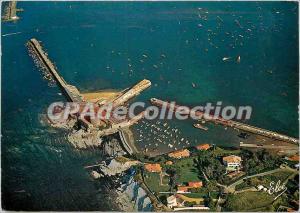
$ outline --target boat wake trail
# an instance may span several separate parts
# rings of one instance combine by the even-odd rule
[[[12,35],[21,34],[23,32],[17,32],[13,33],[10,33],[2,35],[2,37],[11,36]]]

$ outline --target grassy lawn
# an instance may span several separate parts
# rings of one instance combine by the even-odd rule
[[[245,193],[241,193],[233,195],[234,194],[229,195],[226,201],[225,206],[226,211],[246,211],[252,209],[262,208],[271,205],[274,197],[264,192],[243,192]]]
[[[263,178],[269,180],[269,182],[272,181],[278,182],[276,181],[280,180],[282,182],[286,180],[289,176],[293,174],[293,172],[288,170],[282,170],[281,172],[277,172],[263,177]]]
[[[145,178],[144,176],[145,182],[150,189],[154,192],[158,193],[159,192],[165,191],[169,191],[169,186],[167,185],[160,185],[160,178],[158,173],[151,173],[145,172]]]
[[[238,191],[250,188],[253,186],[249,185],[245,180],[244,182],[236,186],[235,189],[236,190]]]
[[[217,147],[216,146],[215,150],[211,151],[213,152],[215,156],[219,156],[232,155],[236,155],[240,154],[241,151],[239,150],[221,149],[223,148]]]
[[[202,198],[208,195],[207,194],[206,192],[200,192],[198,193],[193,193],[183,194],[187,197],[192,198]]]
[[[164,185],[168,185],[169,184],[169,180],[170,180],[168,176],[163,176],[163,179],[162,180]]]
[[[195,165],[194,160],[197,159],[197,156],[192,156],[194,157],[185,158],[178,160],[174,160],[174,164],[170,166],[166,166],[162,163],[163,170],[166,171],[168,167],[169,168],[175,168],[178,172],[178,177],[177,182],[183,184],[192,181],[201,181],[198,176],[198,170]],[[149,188],[154,192],[170,191],[169,190],[169,185],[168,187],[169,179],[169,178],[165,176],[163,178],[163,186],[160,185],[160,178],[158,173],[153,173],[145,172],[145,181]],[[195,193],[198,194],[200,193]],[[203,194],[202,192],[201,195]]]
[[[198,176],[198,171],[194,162],[195,159],[197,159],[197,157],[189,157],[191,158],[186,158],[179,160],[177,160],[175,164],[171,167],[175,167],[178,169],[179,173],[178,173],[179,175],[178,182],[183,183],[191,181],[200,181],[199,177]]]
[[[197,202],[195,203],[199,204],[204,202],[204,198],[200,197],[191,197],[186,195],[180,194],[176,195],[178,196],[182,199],[188,202]]]

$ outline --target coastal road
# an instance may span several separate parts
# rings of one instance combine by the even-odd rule
[[[250,144],[240,143],[240,147],[256,148],[271,149],[282,149],[293,150],[297,150],[299,149],[298,146],[292,145],[294,146],[286,146],[270,145],[264,145],[260,146],[256,144]]]
[[[261,176],[263,176],[275,173],[276,172],[287,170],[294,172],[296,172],[297,174],[298,171],[287,166],[280,166],[280,168],[279,168],[265,172],[260,173],[253,175],[247,176],[241,179],[226,187],[229,191],[235,191],[235,186],[239,185],[240,184],[245,180],[251,178]]]
[[[235,186],[236,186],[244,182],[244,180],[255,177],[268,175],[282,170],[281,168],[279,168],[265,172],[260,173],[253,175],[247,176],[239,180],[228,186],[226,187],[234,191],[235,190]]]

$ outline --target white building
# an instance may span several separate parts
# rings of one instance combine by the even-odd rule
[[[177,207],[178,203],[177,205],[177,199],[173,194],[171,197],[170,195],[167,199],[167,205],[170,209],[171,208]]]
[[[259,191],[264,190],[265,187],[262,185],[258,185],[257,188]]]
[[[223,158],[223,162],[226,166],[227,167],[226,170],[231,171],[236,171],[240,169],[241,165],[241,161],[242,161],[241,157],[233,155],[228,156],[224,157]]]

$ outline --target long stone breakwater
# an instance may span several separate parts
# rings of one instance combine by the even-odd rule
[[[208,118],[204,116],[204,112],[200,111],[197,111],[196,114],[197,116],[201,117],[207,121],[214,122],[218,124],[220,124],[224,126],[239,129],[248,132],[260,135],[277,140],[283,141],[296,144],[300,144],[299,143],[298,139],[285,135],[275,132],[257,127],[231,120],[226,120],[222,118],[213,118],[215,117],[211,116]],[[167,108],[171,107],[170,103],[165,101],[160,100],[155,98],[151,98],[151,103],[157,106],[161,107],[166,104]],[[174,109],[174,111],[175,109],[181,106],[176,105],[175,104]]]
[[[31,54],[38,66],[45,72],[50,72],[51,76],[53,77],[64,93],[69,101],[76,102],[82,102],[82,97],[80,93],[76,87],[72,85],[67,84],[65,80],[58,74],[57,69],[53,63],[51,62],[47,56],[47,54],[42,48],[40,44],[37,40],[33,38],[27,43],[27,46]],[[48,75],[50,74],[46,74],[46,76]]]

